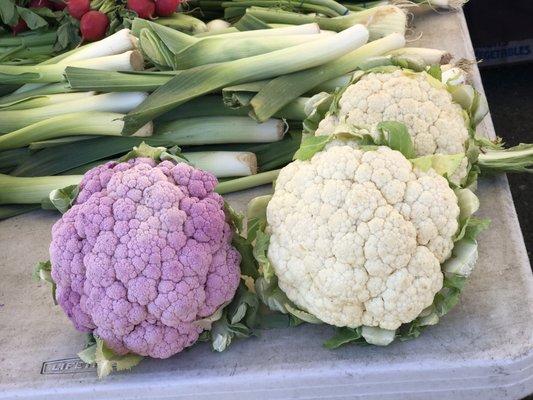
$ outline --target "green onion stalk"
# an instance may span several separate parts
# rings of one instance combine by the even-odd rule
[[[183,71],[153,93],[138,107],[126,115],[124,134],[131,134],[149,121],[179,105],[187,102],[194,98],[217,91],[226,86],[269,78],[310,68],[326,63],[354,50],[366,42],[369,32],[361,25],[356,25],[336,35],[324,37],[314,41],[260,55],[218,64],[212,64]]]
[[[397,33],[405,35],[407,21],[407,17],[404,11],[399,7],[392,5],[385,5],[371,8],[363,11],[353,12],[343,16],[330,18],[313,15],[307,15],[280,10],[257,7],[251,7],[246,10],[247,13],[269,24],[276,23],[297,25],[315,22],[319,25],[321,29],[330,30],[338,32],[356,24],[365,24],[370,32],[369,40],[374,40],[388,35],[392,33]]]

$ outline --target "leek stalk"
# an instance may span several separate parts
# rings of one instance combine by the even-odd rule
[[[261,143],[278,141],[282,139],[286,131],[286,124],[280,120],[272,119],[260,124],[248,117],[237,117],[213,116],[211,117],[189,118],[180,119],[175,121],[160,123],[156,124],[155,134],[153,140],[160,140],[165,143],[172,143],[181,146],[226,143]]]
[[[443,50],[427,48],[409,47],[404,47],[404,48],[393,50],[387,54],[394,57],[410,58],[414,58],[419,60],[425,65],[440,65],[449,63],[453,56],[448,52]]]
[[[264,54],[224,63],[204,66],[183,71],[150,95],[145,102],[131,112],[126,116],[124,134],[130,134],[134,132],[147,122],[179,105],[192,99],[215,91],[227,86],[251,81],[269,78],[314,67],[331,61],[361,46],[368,38],[368,31],[361,25],[356,25],[336,35],[328,36],[314,41]]]
[[[192,68],[201,65],[224,62],[230,61],[262,54],[297,45],[319,39],[322,35],[307,35],[274,36],[243,38],[239,39],[223,38],[215,38],[208,40],[203,40],[194,45],[188,47],[175,56],[175,64],[178,69],[182,70]]]
[[[49,65],[41,65],[19,66],[0,65],[0,79],[3,83],[10,84],[39,83],[46,83],[61,82],[66,66],[65,64],[53,64]],[[72,66],[105,70],[139,70],[143,68],[143,58],[139,51],[129,51],[121,54],[68,63]]]
[[[211,40],[213,38],[226,38],[237,39],[253,37],[280,36],[310,34],[317,34],[321,32],[317,23],[307,23],[304,24],[273,29],[264,29],[245,31],[234,31],[226,33],[206,35],[208,34],[206,33],[195,37]]]
[[[124,123],[122,119],[124,114],[104,112],[76,112],[57,116],[40,121],[20,129],[0,136],[0,151],[20,147],[26,146],[33,142],[47,140],[65,136],[80,135],[87,135],[120,136]],[[152,135],[152,125],[150,122],[133,135],[135,136],[144,137]]]
[[[26,110],[0,111],[0,132],[7,133],[55,116],[76,112],[95,112],[99,111],[106,112],[125,113],[133,109],[140,104],[146,99],[146,93],[138,92],[126,92],[124,93],[112,93],[102,94],[58,104]]]
[[[216,186],[215,191],[220,194],[225,194],[238,191],[244,190],[263,185],[272,183],[276,179],[279,174],[280,170],[272,170],[245,177],[233,179],[226,181],[221,182]]]
[[[10,94],[0,97],[0,105],[4,105],[11,104],[21,101],[40,96],[44,96],[54,94],[59,94],[73,92],[74,90],[68,87],[67,87],[65,83],[51,83],[53,84],[39,85],[39,87],[22,92],[14,92]],[[29,86],[29,84],[23,86]]]
[[[90,97],[95,95],[95,91],[90,91],[86,92],[65,93],[30,97],[21,100],[4,103],[0,102],[0,110],[21,110],[47,106]]]
[[[222,3],[222,8],[242,8],[244,15],[246,8],[254,6],[263,7],[276,7],[293,10],[298,10],[307,13],[317,13],[325,15],[329,17],[335,17],[343,15],[349,12],[347,8],[335,2],[330,3],[336,3],[340,8],[340,12],[327,6],[319,3],[327,3],[329,2],[313,1],[299,1],[295,2],[290,0],[236,0],[232,1],[227,1]]]
[[[407,17],[404,11],[398,7],[393,5],[384,5],[357,12],[351,12],[346,15],[331,18],[312,15],[307,15],[280,10],[257,7],[250,7],[245,12],[267,23],[277,23],[298,25],[315,22],[319,25],[321,29],[337,31],[338,32],[356,24],[365,24],[370,32],[369,40],[374,40],[388,35],[392,33],[397,33],[405,35],[407,21]]]
[[[257,160],[255,154],[248,152],[234,152],[230,151],[214,152],[210,152],[198,151],[200,152],[186,153],[182,154],[191,164],[200,169],[212,172],[218,178],[236,177],[253,175],[257,173]]]
[[[128,92],[137,90],[151,92],[170,81],[170,79],[182,71],[149,72],[147,71],[125,72],[96,70],[83,68],[67,67],[65,71],[65,75],[69,85],[72,90],[93,90],[101,92]]]
[[[188,33],[193,34],[199,33],[207,31],[207,27],[204,22],[196,18],[186,14],[179,12],[181,13],[175,13],[168,17],[161,17],[155,20],[156,23],[179,31]]]

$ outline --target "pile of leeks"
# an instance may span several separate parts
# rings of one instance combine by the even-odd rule
[[[311,96],[322,91],[331,92],[349,82],[352,72],[372,63],[373,58],[393,57],[393,51],[403,48],[406,20],[405,12],[393,5],[380,5],[361,11],[353,11],[332,0],[310,0],[315,16],[285,11],[281,20],[268,16],[282,12],[277,8],[262,7],[260,2],[240,0],[237,8],[222,2],[216,6],[242,9],[232,26],[213,31],[190,28],[204,24],[190,15],[187,33],[159,23],[135,19],[130,30],[125,29],[99,42],[83,46],[35,65],[0,65],[0,83],[16,89],[0,97],[0,219],[36,208],[51,190],[79,181],[85,171],[104,162],[116,159],[141,143],[169,148],[196,166],[213,172],[221,181],[218,191],[226,193],[272,182],[279,168],[289,162],[300,143],[301,125],[306,116],[305,106]]]

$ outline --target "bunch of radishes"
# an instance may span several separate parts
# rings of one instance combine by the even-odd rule
[[[135,12],[139,18],[149,19],[168,16],[177,11],[181,0],[124,0],[109,2],[93,1],[91,5],[91,0],[31,0],[26,6],[30,8],[47,8],[53,11],[60,11],[66,8],[65,13],[61,13],[62,17],[58,17],[58,20],[67,16],[69,16],[79,21],[79,27],[83,42],[97,41],[105,37],[111,23],[110,19],[121,19],[121,10],[129,10]],[[19,22],[11,27],[14,34],[27,30],[26,22],[21,19]]]
[[[149,19],[153,18],[157,16],[162,17],[168,16],[175,12],[181,1],[179,0],[127,0],[127,8],[133,11],[135,11],[140,18]]]
[[[101,11],[95,10],[91,10],[90,0],[68,0],[67,5],[68,13],[73,17],[80,20],[80,29],[83,41],[94,41],[102,39],[105,35],[110,23],[108,16]],[[150,19],[159,16],[169,16],[177,10],[180,0],[127,0],[126,8],[137,13],[138,17],[146,19]]]

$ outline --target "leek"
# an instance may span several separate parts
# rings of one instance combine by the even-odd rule
[[[263,121],[269,118],[280,109],[294,99],[304,94],[322,83],[341,76],[357,69],[362,62],[368,58],[377,56],[402,47],[405,43],[405,38],[399,34],[392,34],[385,37],[369,43],[349,53],[326,64],[313,68],[287,75],[277,77],[264,86],[250,102],[252,108],[251,115],[259,121]]]
[[[96,138],[98,136],[88,135],[77,135],[75,136],[68,136],[51,139],[49,139],[42,141],[35,141],[29,144],[28,148],[30,151],[34,151],[46,148],[58,146],[69,143],[76,142],[80,142],[82,141]]]
[[[318,40],[256,56],[224,63],[199,67],[183,71],[150,95],[145,102],[127,115],[125,119],[125,129],[123,133],[130,134],[134,132],[147,122],[179,105],[192,99],[217,90],[230,85],[269,78],[317,66],[333,60],[357,48],[366,42],[369,32],[361,25],[356,25],[334,36],[327,36]]]
[[[151,92],[170,81],[171,78],[180,73],[180,71],[150,72],[146,71],[130,72],[107,71],[87,69],[83,68],[67,67],[65,71],[65,76],[71,89],[76,90],[93,90],[101,92],[112,92],[135,91],[137,90]]]
[[[240,39],[216,38],[200,41],[196,44],[188,47],[176,55],[175,60],[176,67],[181,70],[195,67],[200,65],[230,61],[262,54],[316,40],[322,36],[318,35],[310,35],[305,35],[275,36],[244,38]]]
[[[263,29],[267,29],[271,28],[267,24],[260,20],[246,13],[240,20],[233,25],[240,31],[246,31]]]
[[[236,177],[253,175],[257,173],[257,160],[255,154],[248,152],[232,152],[228,151],[216,152],[207,152],[202,151],[190,153],[182,153],[182,156],[186,158],[191,164],[200,169],[212,172],[217,178]]]
[[[280,170],[272,170],[241,178],[239,178],[221,182],[216,186],[215,191],[220,194],[225,194],[238,191],[244,190],[263,185],[272,183],[276,179],[279,174]]]
[[[188,33],[193,34],[199,33],[207,31],[207,27],[204,22],[196,18],[186,14],[179,12],[181,13],[175,13],[168,17],[161,17],[155,20],[156,23],[176,30]]]
[[[287,26],[282,28],[253,30],[249,31],[237,31],[215,35],[211,34],[207,36],[196,36],[208,40],[214,38],[226,38],[237,39],[253,37],[280,36],[310,34],[316,34],[320,33],[320,27],[315,23],[307,23],[302,25],[292,26]]]
[[[40,85],[36,88],[21,92],[14,92],[10,94],[0,97],[0,105],[12,104],[16,102],[40,96],[44,96],[54,94],[58,94],[71,92],[75,91],[68,87],[67,87],[65,83],[51,83],[53,84]],[[29,85],[23,85],[28,87]]]
[[[398,49],[392,51],[387,54],[394,57],[411,58],[418,59],[425,65],[440,65],[449,63],[452,58],[452,56],[449,52],[442,50],[428,48],[407,47]]]
[[[0,110],[21,110],[47,106],[90,97],[95,95],[95,91],[90,91],[88,92],[82,92],[58,94],[28,97],[22,100],[3,103],[0,99]]]
[[[227,107],[235,110],[240,108],[249,106],[252,97],[268,84],[270,80],[263,80],[227,87],[222,89],[223,100]],[[344,87],[349,84],[352,78],[352,74],[346,74],[322,83],[306,92],[305,96],[311,96],[321,92],[326,92],[330,93],[341,87]],[[301,119],[288,115],[292,113],[287,110],[289,108],[299,115],[302,110],[297,109],[300,104],[308,98],[296,98],[273,115],[277,118],[283,118],[297,120]],[[304,120],[307,116],[304,114]]]
[[[272,119],[260,124],[247,117],[232,117],[221,116],[213,117],[187,118],[165,123],[157,124],[153,139],[176,144],[180,146],[225,143],[260,143],[277,141],[282,139],[286,131],[286,124],[280,120]]]
[[[332,30],[338,32],[356,24],[365,24],[369,31],[369,40],[374,40],[388,35],[392,33],[397,33],[405,35],[407,21],[407,17],[403,10],[396,6],[392,5],[384,5],[371,8],[363,11],[353,12],[343,16],[330,18],[313,15],[308,15],[272,9],[268,9],[259,7],[251,7],[246,10],[247,13],[267,23],[275,23],[292,24],[297,25],[315,22],[319,25],[321,29]]]
[[[12,66],[0,65],[0,78],[3,83],[10,84],[39,83],[46,83],[61,82],[66,66],[65,64],[52,64],[50,65]],[[138,70],[143,68],[143,59],[141,53],[137,51],[129,51],[121,54],[68,63],[72,66],[105,70]]]
[[[232,109],[226,106],[221,96],[213,95],[208,95],[202,97],[196,98],[175,108],[159,117],[155,120],[156,126],[160,126],[161,123],[187,118],[198,117],[229,116],[247,116],[249,111],[244,108],[238,109]]]
[[[10,132],[49,118],[60,115],[76,112],[94,112],[98,111],[107,112],[124,113],[133,109],[144,101],[147,95],[141,92],[126,92],[124,93],[110,93],[97,95],[90,97],[28,110],[0,111],[0,132]]]
[[[155,122],[165,122],[194,117],[233,116],[248,116],[248,109],[241,104],[238,108],[231,108],[225,104],[226,100],[217,95],[209,95],[194,99],[181,105],[157,118]],[[307,116],[304,111],[304,104],[308,98],[298,98],[287,105],[276,113],[274,115],[275,118],[279,118],[297,121],[303,121]],[[248,117],[247,121],[251,121]]]
[[[30,152],[25,148],[18,148],[13,150],[1,151],[0,154],[0,169],[4,169],[16,166],[21,163],[28,159]]]
[[[52,190],[66,187],[72,185],[77,185],[81,180],[82,176],[78,175],[51,176],[35,177],[16,177],[8,175],[0,174],[0,204],[32,204],[39,203],[44,199],[46,199]]]
[[[215,37],[224,34],[231,33],[235,33],[241,31],[235,26],[231,26],[223,30],[216,31],[212,31],[208,30],[209,31],[199,33],[194,35],[195,38],[207,38],[212,36]]]
[[[0,151],[20,147],[26,146],[33,142],[47,140],[65,136],[76,135],[91,135],[120,136],[124,123],[122,119],[124,114],[104,112],[79,112],[61,115],[43,120],[27,126],[18,130],[0,136]],[[134,134],[134,136],[144,137],[152,135],[152,124],[150,123]]]
[[[58,63],[65,65],[70,65],[71,62],[76,61],[86,60],[125,53],[125,52],[136,49],[137,45],[137,40],[131,33],[130,29],[123,29],[98,41],[78,48],[71,54],[63,58],[56,59]]]
[[[289,0],[234,0],[232,1],[226,1],[221,4],[223,8],[242,8],[244,15],[245,9],[253,6],[266,7],[277,7],[285,9],[296,10],[308,13],[312,12],[315,13],[322,14],[329,17],[334,17],[347,14],[349,10],[344,6],[334,1],[322,0],[312,0],[296,1],[296,2]]]

